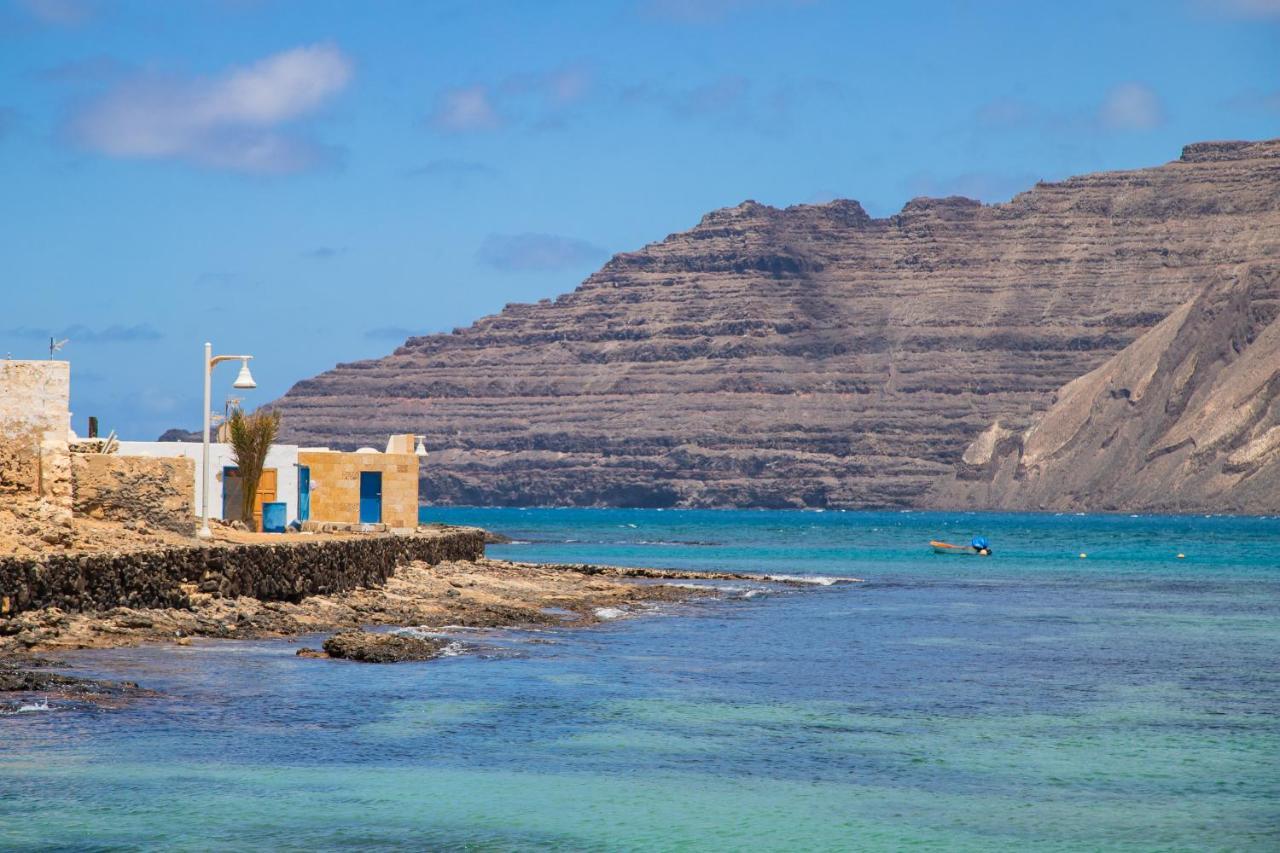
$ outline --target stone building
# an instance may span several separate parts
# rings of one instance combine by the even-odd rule
[[[300,490],[305,486],[307,498],[301,502],[299,518],[305,522],[351,524],[381,524],[392,530],[412,530],[418,526],[420,456],[413,451],[414,435],[397,435],[390,438],[385,453],[368,447],[354,452],[340,452],[326,449],[302,448],[298,454]]]
[[[42,499],[69,517],[72,505],[72,480],[69,444],[71,436],[69,403],[70,385],[70,363],[65,361],[25,360],[1,360],[0,365],[0,494],[14,493]]]

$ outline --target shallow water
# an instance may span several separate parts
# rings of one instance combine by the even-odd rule
[[[285,641],[81,653],[75,672],[137,680],[166,694],[116,711],[62,707],[0,718],[0,847],[163,848],[772,849],[1275,849],[1280,841],[1280,588],[1280,520],[1266,519],[594,510],[430,510],[426,520],[481,524],[529,543],[490,547],[491,555],[516,559],[731,569],[777,574],[863,577],[867,583],[810,586],[732,583],[734,600],[697,602],[583,631],[458,633],[469,653],[429,663],[376,666],[298,659]],[[980,532],[996,546],[992,559],[934,556],[924,546],[933,536],[962,541]]]

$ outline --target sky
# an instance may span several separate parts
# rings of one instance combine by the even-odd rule
[[[913,196],[960,194],[998,203],[1040,180],[1168,162],[1190,141],[1280,137],[1280,0],[854,3],[835,0],[617,0],[510,2],[286,0],[0,0],[0,357],[48,358],[48,338],[69,339],[59,355],[71,360],[73,425],[82,435],[89,414],[127,439],[150,439],[169,427],[199,428],[204,340],[219,353],[250,354],[259,389],[244,395],[247,409],[276,398],[296,382],[341,363],[388,354],[408,336],[452,330],[504,307],[567,293],[611,256],[694,226],[707,211],[752,199],[777,206],[853,197],[875,216],[893,215]],[[214,374],[214,408],[220,410],[237,370],[227,363]]]

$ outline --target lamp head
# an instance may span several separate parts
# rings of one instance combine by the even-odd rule
[[[255,389],[257,386],[249,370],[247,357],[242,360],[242,366],[238,374],[236,379],[233,383],[233,387],[237,389]]]
[[[414,452],[417,457],[426,457],[428,454],[422,436],[418,436],[416,447]]]

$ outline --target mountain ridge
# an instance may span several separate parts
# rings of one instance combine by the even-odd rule
[[[513,305],[451,333],[410,338],[385,358],[347,363],[296,385],[275,404],[285,416],[285,440],[352,448],[391,432],[425,433],[433,453],[423,473],[427,500],[462,503],[687,506],[915,506],[996,418],[1023,430],[1063,384],[1106,361],[1232,266],[1280,254],[1280,140],[1189,144],[1179,160],[1147,169],[1097,173],[1037,185],[1002,204],[986,205],[959,197],[911,200],[895,215],[874,219],[854,200],[776,208],[750,201],[707,213],[694,228],[615,256],[573,291],[537,303]]]

